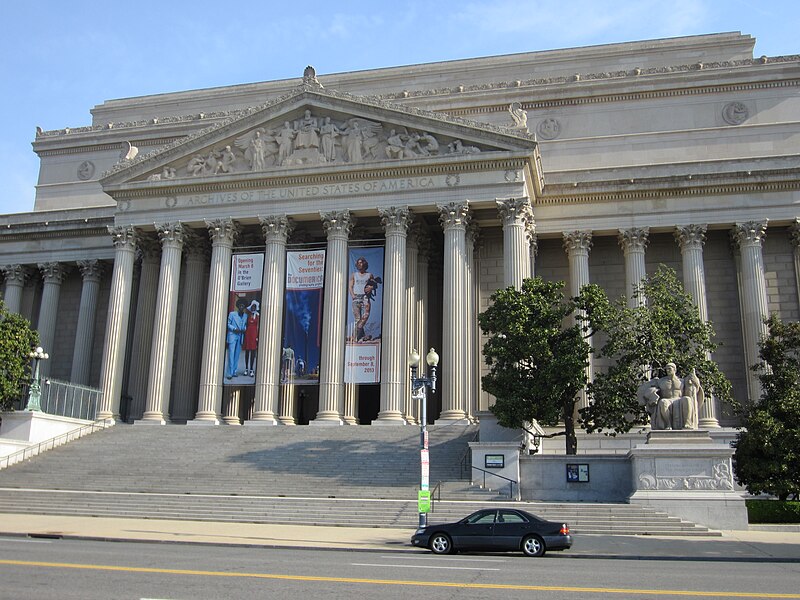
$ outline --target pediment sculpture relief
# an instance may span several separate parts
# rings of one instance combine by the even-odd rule
[[[307,109],[301,117],[292,121],[286,120],[281,127],[260,127],[236,138],[233,143],[192,157],[184,169],[165,168],[162,172],[151,175],[148,180],[172,179],[176,176],[198,177],[241,172],[259,172],[275,167],[332,164],[356,164],[370,161],[393,160],[436,156],[446,154],[466,155],[481,153],[480,147],[465,144],[458,139],[443,143],[428,131],[386,126],[382,123],[358,117],[338,121],[329,116],[320,116]]]

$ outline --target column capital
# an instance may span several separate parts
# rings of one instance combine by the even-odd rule
[[[704,245],[706,238],[707,224],[690,224],[683,226],[676,226],[674,233],[674,237],[679,244],[682,250],[690,248],[699,248]]]
[[[140,234],[137,239],[137,249],[142,262],[157,263],[160,261],[161,247],[160,243],[152,236],[144,234]]]
[[[10,264],[0,267],[1,270],[7,283],[11,282],[16,283],[19,285],[23,285],[31,277],[31,269],[25,265],[17,264]]]
[[[124,249],[132,250],[136,247],[139,235],[138,231],[131,225],[125,226],[108,226],[108,231],[111,236],[115,248],[119,250]]]
[[[750,221],[735,224],[731,233],[733,241],[740,247],[747,246],[760,246],[765,238],[768,220],[764,219],[763,221]]]
[[[231,247],[239,233],[239,226],[233,219],[227,218],[207,220],[205,222],[213,246],[221,245]]]
[[[466,240],[468,244],[471,244],[473,249],[478,249],[482,247],[483,239],[480,226],[477,222],[470,221],[466,228]]]
[[[648,245],[649,227],[638,228],[618,229],[618,241],[622,249],[626,252],[636,251],[643,252]]]
[[[323,228],[329,240],[337,238],[347,239],[349,236],[355,223],[355,219],[348,210],[339,211],[320,212],[320,216],[323,223]]]
[[[795,218],[791,225],[789,227],[789,234],[790,240],[794,248],[800,248],[800,218]]]
[[[83,280],[87,282],[100,282],[107,269],[106,263],[98,259],[92,259],[90,260],[81,260],[77,261],[77,264],[82,276]]]
[[[406,235],[409,225],[413,219],[413,215],[407,206],[401,206],[397,207],[393,207],[379,208],[378,210],[384,230],[387,235],[395,234]]]
[[[295,223],[291,218],[283,214],[279,215],[259,216],[259,220],[266,243],[277,243],[286,244],[288,239],[292,234],[295,228]]]
[[[592,245],[592,232],[589,230],[575,230],[573,231],[563,232],[563,245],[568,255],[579,253],[588,253],[588,252]]]
[[[466,226],[470,220],[469,209],[469,205],[466,200],[461,202],[453,202],[442,205],[437,205],[439,212],[439,221],[444,231],[452,229],[458,229],[465,230]]]
[[[45,283],[51,283],[57,285],[61,285],[68,274],[69,268],[62,263],[54,262],[49,262],[45,263],[40,263],[37,265],[40,272]]]
[[[195,230],[189,229],[184,229],[184,238],[183,251],[186,257],[187,261],[191,261],[206,262],[210,257],[210,249],[208,241],[205,237],[198,234]]]
[[[421,223],[414,221],[409,226],[407,234],[407,244],[420,250],[424,244],[428,234],[424,227]]]
[[[169,222],[167,223],[157,224],[156,228],[159,239],[163,247],[171,246],[181,248],[182,247],[187,236],[186,233],[186,229],[181,222]]]
[[[533,218],[532,207],[530,201],[526,196],[522,198],[509,198],[496,200],[496,205],[504,226],[516,224],[527,224],[528,220]]]

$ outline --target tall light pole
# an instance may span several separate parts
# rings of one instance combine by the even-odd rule
[[[45,352],[42,347],[38,347],[29,353],[29,357],[34,360],[34,371],[31,383],[29,387],[29,391],[27,407],[26,411],[41,411],[40,400],[41,398],[39,369],[40,361],[49,359],[49,354]]]
[[[429,376],[425,377],[418,377],[418,369],[421,357],[415,348],[409,355],[408,362],[411,372],[411,389],[412,399],[420,401],[420,443],[421,483],[418,499],[419,511],[419,527],[427,527],[427,514],[430,504],[429,477],[429,455],[427,425],[427,389],[431,389],[431,394],[436,392],[436,373],[439,360],[439,356],[432,347],[425,358],[428,366]]]

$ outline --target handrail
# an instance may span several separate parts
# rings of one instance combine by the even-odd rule
[[[37,455],[45,450],[52,449],[65,443],[81,437],[87,433],[92,433],[97,429],[101,430],[111,426],[113,424],[108,420],[100,420],[58,435],[22,449],[0,458],[0,471],[12,465]],[[11,462],[15,458],[19,459]],[[50,447],[46,447],[49,443]]]
[[[472,468],[473,470],[477,470],[483,473],[483,483],[482,487],[485,488],[486,486],[486,476],[487,474],[504,480],[509,482],[510,487],[510,491],[509,498],[514,499],[514,484],[519,485],[519,482],[510,478],[503,476],[493,472],[482,469],[473,465]]]
[[[441,489],[442,481],[439,481],[436,485],[431,492],[430,496],[431,502],[431,512],[435,512],[435,501],[441,501]]]
[[[101,402],[103,393],[100,389],[58,380],[51,378],[44,378],[41,383],[40,396],[41,411],[48,414],[88,420],[95,420],[98,406]],[[29,384],[22,386],[19,404],[21,411],[27,405]]]
[[[475,442],[479,435],[480,430],[476,430],[461,457],[460,462],[460,470],[461,478],[464,479],[464,474],[467,470],[467,464],[470,464],[472,462],[467,460],[471,453],[471,447],[468,445],[472,442]]]

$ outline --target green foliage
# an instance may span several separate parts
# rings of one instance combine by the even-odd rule
[[[21,385],[29,381],[31,360],[29,356],[30,351],[38,345],[38,332],[32,329],[29,322],[18,314],[8,311],[0,300],[0,410],[9,410],[13,402],[19,398]]]
[[[746,501],[749,523],[800,523],[800,502],[796,501],[784,501],[753,499],[750,499]]]
[[[782,500],[791,497],[800,498],[800,322],[784,323],[774,315],[767,319],[768,335],[761,341],[759,356],[763,362],[752,368],[759,373],[762,389],[760,402],[744,407],[742,414],[745,430],[738,435],[734,457],[735,474],[738,481],[752,494],[768,493]]]
[[[611,302],[603,290],[595,285],[584,286],[576,302],[583,313],[583,321],[586,331],[605,334],[605,343],[597,353],[599,358],[611,358],[614,362],[606,372],[596,373],[588,388],[591,405],[581,410],[583,426],[588,432],[603,432],[623,433],[638,425],[647,425],[648,417],[644,407],[637,402],[636,393],[639,386],[651,378],[664,376],[666,363],[674,362],[680,375],[685,376],[695,369],[704,389],[706,401],[711,401],[712,394],[722,401],[731,401],[731,383],[708,357],[717,347],[712,341],[715,334],[711,324],[702,321],[696,308],[672,269],[661,264],[656,273],[642,280],[640,290],[647,303],[634,308],[628,307],[626,298]]]
[[[510,287],[493,293],[491,306],[478,317],[483,332],[490,337],[484,347],[485,360],[490,370],[482,379],[484,389],[496,397],[496,402],[491,408],[501,426],[519,429],[534,419],[547,426],[553,426],[564,420],[567,454],[574,454],[577,447],[573,415],[576,395],[586,383],[586,370],[590,348],[577,325],[564,327],[565,320],[574,313],[574,302],[564,299],[562,291],[563,283],[546,282],[540,278],[524,280],[521,291]]]

